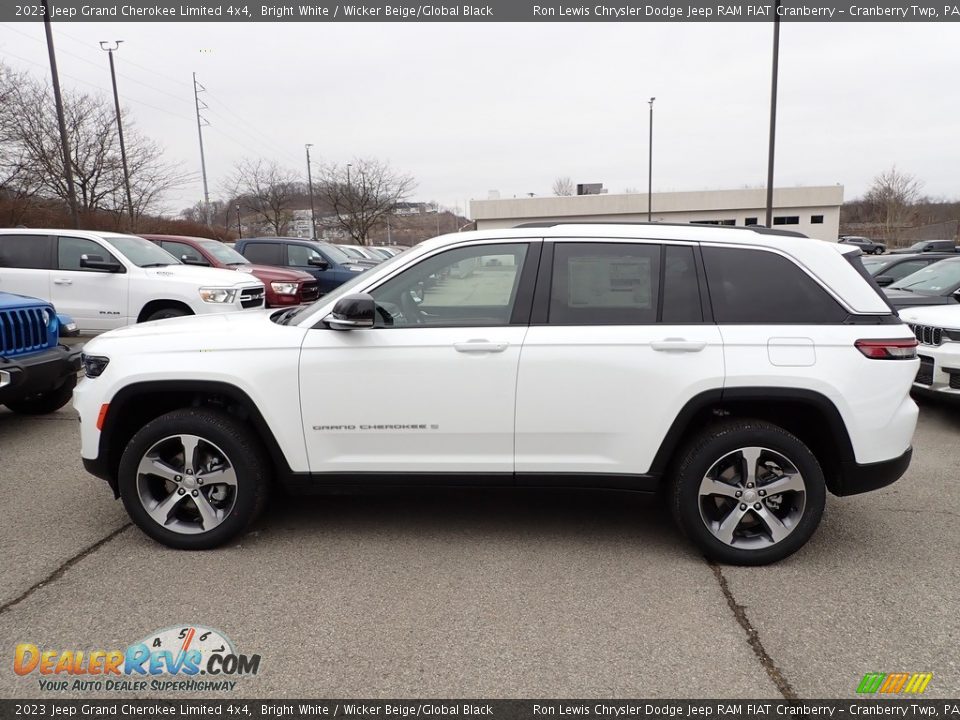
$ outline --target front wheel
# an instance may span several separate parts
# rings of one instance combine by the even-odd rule
[[[190,312],[181,308],[164,308],[154,312],[146,318],[146,322],[186,316],[190,315]]]
[[[52,413],[63,407],[70,401],[77,380],[75,375],[71,375],[62,385],[54,389],[42,392],[5,403],[7,408],[16,413],[27,415],[42,415]]]
[[[257,437],[248,426],[226,413],[202,409],[183,409],[168,413],[148,423],[133,436],[123,453],[119,469],[119,486],[121,498],[131,519],[150,537],[169,547],[194,550],[215,548],[242,533],[257,517],[265,504],[269,482],[269,465]]]
[[[670,487],[672,513],[678,525],[706,556],[720,562],[739,565],[764,565],[784,559],[802,547],[815,531],[822,517],[826,493],[824,474],[816,458],[802,441],[778,426],[758,420],[726,421],[709,427],[687,445]]]

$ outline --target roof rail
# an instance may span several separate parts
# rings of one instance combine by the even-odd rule
[[[611,225],[685,227],[718,227],[725,229],[748,231],[760,234],[806,238],[810,237],[798,231],[776,229],[761,225],[749,226],[716,226],[711,224],[691,223],[674,223],[631,221],[622,222],[614,221],[540,221],[523,223],[513,226],[515,228],[549,228],[566,225]]]

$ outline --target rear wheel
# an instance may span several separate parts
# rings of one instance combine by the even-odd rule
[[[707,428],[688,445],[671,484],[671,509],[678,525],[707,557],[721,562],[742,565],[761,565],[778,561],[792,554],[807,542],[819,524],[824,508],[826,491],[824,475],[816,458],[803,442],[780,427],[763,421],[745,420],[720,423]]]
[[[6,407],[15,413],[29,415],[40,415],[52,413],[63,407],[70,401],[77,380],[74,374],[66,379],[62,385],[54,389],[31,395],[18,400],[5,403]]]
[[[168,413],[150,422],[133,436],[122,457],[119,470],[119,487],[122,500],[132,520],[150,537],[170,547],[181,549],[209,549],[225,543],[244,531],[257,517],[265,504],[269,482],[269,466],[256,435],[244,423],[222,412],[197,409],[184,409]]]

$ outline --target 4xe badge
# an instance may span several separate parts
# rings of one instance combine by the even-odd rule
[[[15,648],[14,671],[19,676],[39,675],[38,684],[41,691],[139,692],[147,690],[164,692],[179,691],[199,692],[234,690],[239,677],[258,674],[260,667],[261,655],[238,653],[229,638],[218,630],[197,625],[186,625],[159,630],[121,650],[46,649],[32,643],[19,643]]]

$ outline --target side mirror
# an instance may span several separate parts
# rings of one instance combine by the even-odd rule
[[[882,287],[888,286],[894,282],[894,278],[890,276],[882,275],[874,278],[878,285]]]
[[[118,272],[122,270],[122,265],[111,258],[110,260],[105,260],[102,255],[94,254],[85,254],[81,256],[79,264],[81,268],[97,270],[101,270],[109,272]]]
[[[312,256],[308,260],[308,265],[316,267],[321,270],[325,270],[329,268],[329,263],[324,259],[320,257]]]
[[[184,264],[193,265],[203,266],[207,266],[208,264],[203,258],[192,255],[183,254],[180,259]]]
[[[358,293],[345,296],[337,301],[331,314],[325,318],[325,322],[334,330],[347,330],[373,327],[375,323],[376,311],[375,300],[367,293]]]

